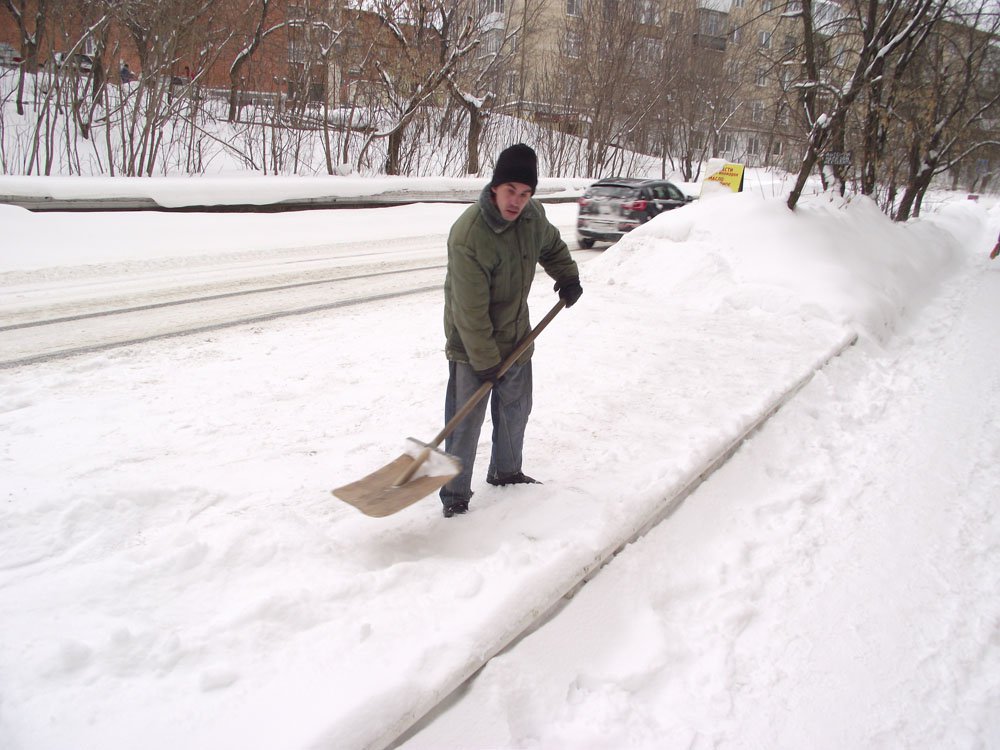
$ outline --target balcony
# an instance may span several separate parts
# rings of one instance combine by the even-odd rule
[[[693,35],[695,45],[705,48],[714,50],[725,51],[727,43],[727,38],[723,36],[710,35],[697,33]]]

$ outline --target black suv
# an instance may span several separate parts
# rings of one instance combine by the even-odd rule
[[[687,196],[674,184],[663,180],[624,178],[605,178],[591,185],[579,200],[579,212],[577,224],[578,244],[584,248],[591,248],[597,240],[615,242],[627,232],[661,213],[687,204],[694,199]]]

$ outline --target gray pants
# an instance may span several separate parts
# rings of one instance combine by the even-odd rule
[[[514,365],[504,377],[445,440],[445,451],[460,459],[463,471],[443,487],[439,495],[445,506],[457,501],[468,501],[472,494],[471,483],[476,452],[488,401],[491,406],[491,416],[493,425],[491,458],[488,475],[517,473],[522,470],[522,453],[525,430],[532,406],[532,370],[530,360],[522,366]],[[472,368],[467,364],[450,361],[445,406],[446,423],[462,407],[481,385]]]

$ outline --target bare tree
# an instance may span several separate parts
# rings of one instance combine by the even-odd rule
[[[664,156],[677,164],[685,180],[692,180],[706,155],[718,156],[724,132],[733,124],[742,107],[739,95],[745,84],[741,70],[748,67],[745,59],[749,53],[745,48],[733,43],[731,31],[726,28],[723,13],[702,9],[688,8],[686,12],[675,12],[666,28],[668,53],[663,69],[665,75],[656,82],[666,93],[662,106],[669,117],[663,121]]]
[[[420,107],[427,102],[454,71],[461,60],[479,44],[472,17],[456,18],[456,8],[441,0],[379,0],[375,11],[401,55],[395,64],[387,57],[374,60],[388,100],[390,120],[387,125],[372,132],[361,149],[359,167],[374,139],[386,138],[387,144],[386,174],[400,174],[400,151],[406,127],[412,122]],[[457,24],[459,31],[444,35],[442,29]]]
[[[861,174],[861,194],[871,196],[875,195],[882,172],[881,165],[885,158],[889,135],[890,119],[900,96],[904,96],[911,81],[907,75],[909,68],[933,27],[926,23],[918,33],[910,37],[901,45],[900,52],[896,57],[880,56],[873,62],[872,75],[868,82],[864,104],[863,120],[861,124],[862,157]]]
[[[230,87],[227,121],[232,123],[236,120],[239,108],[240,79],[241,71],[260,46],[265,37],[284,27],[286,23],[280,22],[268,28],[268,15],[273,4],[272,0],[256,0],[257,5],[254,24],[246,44],[237,52],[229,69]],[[254,10],[252,5],[247,11]]]
[[[58,61],[53,54],[54,64],[49,72],[59,93],[60,104],[73,114],[81,138],[88,139],[95,111],[102,102],[101,97],[107,83],[107,69],[105,58],[112,18],[107,0],[83,0],[79,2],[52,7],[48,20],[52,28],[48,35],[51,44],[58,50]]]
[[[903,222],[912,215],[919,215],[921,201],[934,176],[947,170],[986,143],[982,141],[969,143],[967,136],[1000,101],[996,67],[990,70],[989,62],[1000,23],[995,12],[988,12],[989,3],[981,0],[974,8],[965,3],[963,12],[955,11],[948,14],[945,22],[937,25],[920,61],[918,79],[908,106],[897,108],[905,117],[905,132],[909,134],[908,149],[909,160],[907,182],[895,212],[895,218]]]
[[[649,84],[663,60],[663,43],[660,33],[660,3],[651,1],[629,2],[618,0],[581,0],[564,18],[558,55],[542,62],[548,88],[541,93],[555,121],[582,131],[585,153],[581,168],[588,175],[599,176],[616,154],[635,137],[646,117],[659,108],[662,90]]]
[[[203,74],[226,46],[235,31],[232,27],[216,22],[217,10],[212,0],[174,0],[168,4],[152,0],[111,0],[118,22],[128,31],[140,62],[141,71],[124,128],[122,170],[126,175],[149,175],[153,173],[160,151],[167,144],[183,144],[186,139],[189,146],[197,131],[196,120],[199,102],[196,92]],[[166,140],[166,128],[185,124],[186,130]]]
[[[3,6],[11,15],[18,30],[20,39],[21,64],[20,62],[16,101],[18,115],[25,115],[24,98],[26,74],[33,74],[38,70],[40,45],[47,26],[47,18],[49,10],[48,0],[35,0],[30,3],[26,0],[3,0]],[[32,5],[35,13],[29,18],[28,11]]]
[[[935,24],[940,18],[946,4],[943,0],[851,0],[841,6],[842,12],[827,19],[813,12],[820,3],[810,0],[802,0],[800,16],[802,22],[804,61],[804,80],[800,87],[802,102],[809,127],[809,136],[805,152],[795,184],[787,200],[788,207],[794,209],[810,174],[826,148],[844,137],[845,123],[857,99],[876,75],[884,59],[894,55],[906,41],[925,33],[925,27]],[[823,35],[851,28],[858,42],[854,47],[855,61],[842,82],[830,80],[823,68]]]
[[[503,74],[514,64],[517,38],[523,34],[525,20],[530,20],[533,3],[525,2],[522,7],[522,15],[519,19],[473,0],[467,3],[455,4],[456,9],[468,4],[463,16],[475,18],[474,41],[477,45],[477,54],[467,56],[445,79],[453,100],[468,118],[465,169],[466,174],[477,174],[480,170],[480,141],[487,120],[498,97],[498,87],[504,85]],[[441,27],[442,36],[446,36],[454,30],[448,22]],[[442,40],[441,51],[449,47],[447,40]]]

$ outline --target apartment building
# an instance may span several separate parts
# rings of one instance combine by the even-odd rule
[[[491,50],[506,40],[508,57],[498,106],[579,133],[595,125],[595,119],[620,117],[623,144],[655,153],[663,148],[690,152],[691,157],[722,156],[755,164],[791,165],[798,158],[803,136],[802,121],[796,119],[801,35],[796,17],[797,3],[772,0],[486,0],[480,7],[491,14]],[[833,14],[840,5],[832,0],[820,4],[824,13]]]
[[[720,156],[758,166],[770,165],[797,170],[811,125],[804,106],[805,58],[801,0],[485,0],[482,6],[505,22],[494,21],[494,48],[504,38],[510,40],[507,76],[498,106],[547,122],[570,132],[594,136],[647,153],[668,153],[697,161],[706,156]],[[854,71],[863,40],[844,0],[811,0],[813,54],[818,76],[815,113],[823,112]],[[954,7],[965,18],[946,13],[928,43],[919,69],[926,80],[937,70],[959,70],[958,60],[976,44],[965,27],[976,2]],[[980,150],[974,169],[985,175],[997,170],[994,147],[987,146]],[[991,131],[977,135],[980,141],[991,141],[997,118],[988,115],[972,129]],[[984,85],[977,96],[990,100],[988,76],[996,78],[996,64],[983,66]],[[996,20],[987,14],[979,23],[996,40]],[[937,53],[943,56],[936,64],[925,61]]]

